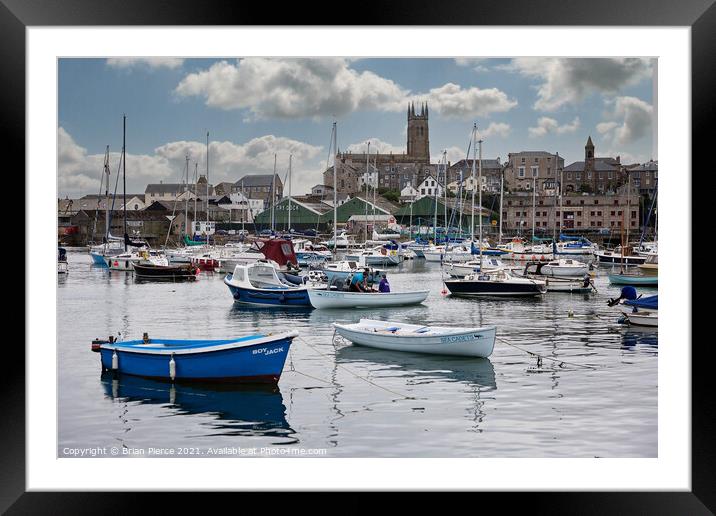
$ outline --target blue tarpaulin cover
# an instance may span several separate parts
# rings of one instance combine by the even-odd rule
[[[653,296],[643,297],[633,300],[628,300],[624,302],[625,305],[632,306],[639,308],[658,310],[658,294]]]

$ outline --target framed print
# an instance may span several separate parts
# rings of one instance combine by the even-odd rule
[[[61,6],[9,1],[2,5],[4,134],[12,149],[25,148],[26,194],[26,339],[24,352],[7,345],[6,420],[5,431],[3,508],[18,512],[128,507],[120,491],[530,491],[530,498],[511,497],[507,505],[537,504],[545,512],[582,510],[709,513],[715,505],[708,377],[709,346],[692,346],[692,167],[708,161],[702,140],[712,111],[715,8],[708,2],[690,2],[676,10],[647,2],[535,6],[521,1],[498,6],[412,6],[409,14],[387,11],[371,21],[358,14],[349,26],[322,25],[244,7],[233,18],[181,3],[169,14],[152,5],[117,7],[74,1]]]

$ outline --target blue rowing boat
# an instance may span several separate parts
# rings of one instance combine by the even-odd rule
[[[272,264],[264,262],[257,262],[249,264],[240,264],[235,267],[234,272],[228,274],[223,280],[229,289],[235,302],[248,304],[282,306],[311,306],[306,287],[301,277],[300,284],[296,284],[296,278],[288,278],[284,272],[280,274]]]
[[[297,331],[275,334],[256,334],[228,340],[185,340],[149,339],[146,334],[144,340],[115,341],[110,337],[109,341],[93,342],[93,350],[101,352],[102,369],[135,376],[174,381],[198,381],[244,383],[275,383],[279,380],[293,338],[299,335]]]

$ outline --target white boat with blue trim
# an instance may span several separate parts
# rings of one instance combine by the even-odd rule
[[[408,324],[399,322],[383,321],[367,319],[362,319],[356,324],[345,324],[333,323],[336,333],[355,344],[376,348],[394,351],[403,351],[428,354],[451,355],[487,358],[493,352],[496,335],[496,326],[474,327],[449,327]]]

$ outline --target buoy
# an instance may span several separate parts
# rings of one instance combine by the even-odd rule
[[[176,363],[174,359],[174,355],[172,352],[171,357],[169,363],[169,370],[170,380],[174,380],[176,376]]]
[[[569,309],[568,312],[568,317],[570,317],[570,318],[574,316],[574,313],[572,309]]]
[[[116,347],[113,352],[111,366],[113,371],[114,370],[118,370],[118,358],[116,350]]]
[[[441,291],[441,295],[447,295],[448,291],[446,288],[443,288]]]

